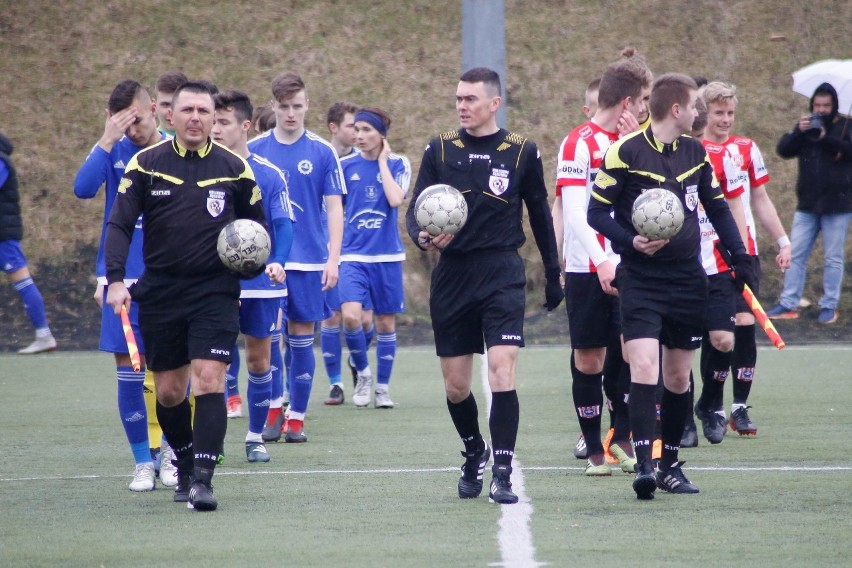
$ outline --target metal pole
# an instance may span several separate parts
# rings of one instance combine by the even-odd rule
[[[462,0],[462,72],[475,67],[487,67],[497,72],[501,78],[503,103],[497,113],[497,122],[500,127],[506,128],[506,83],[504,5],[504,0]]]

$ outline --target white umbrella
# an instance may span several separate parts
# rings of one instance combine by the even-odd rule
[[[839,104],[839,112],[847,115],[852,114],[852,59],[844,60],[824,60],[811,64],[796,71],[792,74],[793,80],[793,91],[810,98],[818,87],[823,83],[830,83],[837,92]]]

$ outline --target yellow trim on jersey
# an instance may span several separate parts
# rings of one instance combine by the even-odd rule
[[[198,155],[202,158],[206,157],[212,150],[213,144],[212,140],[208,139],[207,143],[203,147],[197,151]],[[182,157],[185,157],[190,150],[187,149],[180,145],[176,138],[173,138],[172,141],[174,150]]]
[[[660,183],[665,182],[666,178],[658,174],[651,172],[639,170],[634,170],[628,169],[628,173],[635,174],[650,178]]]
[[[688,177],[693,173],[703,167],[705,164],[703,161],[702,163],[681,174],[675,178],[677,182],[681,182]],[[715,175],[714,180],[715,182]]]
[[[165,174],[160,172],[148,171],[145,170],[140,167],[137,158],[138,154],[133,156],[133,157],[127,165],[125,175],[129,172],[134,171],[134,170],[150,176],[160,178],[175,184],[176,185],[182,185],[184,181],[176,177]],[[122,190],[123,180],[119,187],[119,192],[124,193]],[[126,190],[129,185],[123,189],[126,191]]]
[[[594,191],[592,191],[591,196],[597,200],[608,205],[612,205],[612,202],[604,198]]]
[[[499,197],[492,194],[486,193],[488,192],[483,192],[483,195],[496,199],[504,203],[508,204],[508,201],[504,199]]]

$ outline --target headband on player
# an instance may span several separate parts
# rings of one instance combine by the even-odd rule
[[[387,136],[387,127],[384,123],[383,119],[377,114],[370,111],[360,110],[355,117],[355,122],[363,121],[369,124],[383,136]]]

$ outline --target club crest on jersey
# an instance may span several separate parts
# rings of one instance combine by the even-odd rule
[[[373,185],[369,185],[364,189],[364,194],[367,199],[372,201],[377,199],[378,195],[378,191],[377,187]]]
[[[313,170],[313,163],[309,160],[305,159],[300,161],[297,166],[299,172],[304,175],[310,175]]]
[[[225,210],[225,191],[210,190],[207,199],[207,210],[213,218],[217,217]]]
[[[686,187],[685,202],[686,206],[690,211],[694,211],[699,204],[698,191],[698,185],[691,185]]]
[[[509,171],[507,170],[497,168],[493,168],[489,180],[489,188],[494,195],[498,196],[503,194],[509,188]]]

